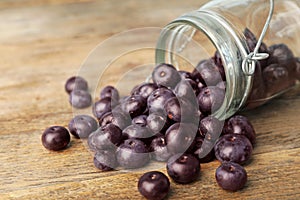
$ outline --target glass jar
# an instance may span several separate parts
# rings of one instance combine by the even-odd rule
[[[296,85],[300,76],[300,30],[300,0],[274,0],[274,2],[267,0],[231,0],[227,1],[221,0],[213,0],[195,11],[190,12],[181,16],[170,23],[163,29],[158,40],[156,51],[156,63],[171,63],[179,69],[190,69],[198,65],[199,61],[206,59],[211,59],[217,64],[222,66],[225,72],[226,86],[226,93],[224,101],[222,105],[214,114],[216,117],[224,119],[229,117],[241,109],[254,108],[285,92]],[[257,42],[262,33],[269,15],[271,20],[266,33],[260,46]],[[258,52],[263,54],[257,54],[256,59],[252,53],[257,45],[259,47]],[[258,58],[266,56],[266,60]],[[274,8],[272,16],[269,13]]]

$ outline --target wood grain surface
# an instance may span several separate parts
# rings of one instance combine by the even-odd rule
[[[134,171],[117,171],[102,173],[93,166],[93,154],[86,149],[86,142],[72,138],[71,146],[62,152],[50,152],[43,147],[40,140],[43,129],[52,125],[66,126],[75,113],[91,113],[91,107],[82,111],[72,110],[68,102],[68,97],[64,90],[64,84],[67,78],[80,72],[92,76],[96,66],[87,72],[79,70],[89,53],[100,43],[118,33],[136,28],[151,27],[162,27],[176,17],[186,12],[197,9],[205,0],[166,1],[154,0],[128,0],[124,1],[114,0],[105,1],[81,0],[12,0],[0,2],[0,95],[0,199],[143,199],[137,190],[137,180],[142,173],[152,169],[166,172],[164,163],[153,163],[148,167]],[[257,109],[242,113],[250,118],[257,132],[257,142],[251,162],[245,166],[249,179],[245,188],[235,193],[227,192],[218,187],[214,177],[215,170],[219,165],[218,161],[202,165],[202,171],[198,181],[187,185],[182,185],[171,182],[171,191],[167,199],[300,199],[300,92],[299,88]],[[150,49],[131,54],[116,60],[114,70],[105,72],[107,78],[99,84],[108,84],[118,79],[118,74],[140,64],[153,62],[154,51]],[[142,37],[131,37],[120,42],[117,47],[124,48],[136,42],[144,42]],[[104,61],[115,53],[110,48],[96,59]],[[94,95],[99,91],[98,85],[91,82],[91,89]],[[139,72],[136,68],[137,75],[135,81],[139,80]],[[126,82],[126,76],[122,80]]]

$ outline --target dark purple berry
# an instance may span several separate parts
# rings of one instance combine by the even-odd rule
[[[166,88],[162,87],[163,88],[159,88],[152,92],[150,96],[148,98],[147,102],[148,108],[150,113],[157,112],[163,112],[164,108],[164,103],[170,98],[175,97],[175,96],[172,91]]]
[[[123,133],[123,138],[131,138],[138,139],[142,141],[146,144],[150,142],[153,138],[154,134],[148,127],[144,126],[136,125],[138,124],[133,124],[124,129],[122,135]]]
[[[254,145],[256,140],[256,134],[254,129],[252,125],[249,120],[245,117],[240,115],[235,115],[227,120],[224,125],[223,132],[223,134],[240,134],[246,136],[250,141],[252,145]]]
[[[197,82],[201,82],[206,85],[209,86],[214,86],[225,78],[222,77],[222,74],[219,69],[219,68],[212,59],[208,59],[210,60],[204,60],[199,63],[196,67],[192,73],[193,79]]]
[[[152,156],[151,156],[154,160],[159,161],[167,161],[170,157],[172,154],[168,152],[167,145],[165,137],[163,134],[158,134],[152,141],[150,145],[150,151]]]
[[[79,115],[77,116],[76,116],[70,121],[68,126],[70,133],[76,137],[77,138],[87,138],[92,132],[96,131],[98,127],[98,123],[97,122],[93,117],[86,115]]]
[[[98,150],[115,149],[117,145],[119,145],[122,139],[122,131],[116,126],[112,124],[108,124],[108,125],[101,127],[91,134],[88,139],[88,144],[91,150],[97,151]]]
[[[124,100],[121,104],[121,107],[124,112],[127,113],[133,118],[139,115],[143,114],[147,106],[147,104],[146,99],[141,96],[137,95],[132,95],[134,96],[130,96]]]
[[[153,71],[152,76],[153,82],[157,84],[158,86],[162,86],[170,88],[174,88],[181,79],[181,77],[175,67],[169,64],[159,64],[158,67],[157,65]]]
[[[221,162],[228,161],[237,163],[242,164],[246,163],[250,158],[252,154],[252,150],[253,148],[251,143],[247,137],[243,135],[235,134],[226,134],[219,139],[215,145],[214,149],[216,158]]]
[[[166,139],[167,147],[169,152],[174,154],[177,153],[182,153],[184,152],[192,146],[197,132],[197,128],[198,127],[193,124],[185,123],[176,123],[171,126],[170,126],[166,132]]]
[[[93,108],[92,107],[93,114],[97,119],[101,119],[101,117],[105,114],[109,112],[111,112],[111,110],[114,105],[111,104],[113,103],[110,97],[106,97],[106,98],[101,99],[98,101],[94,103]]]
[[[141,195],[143,195],[146,199],[153,200],[161,200],[168,195],[168,193],[170,189],[170,183],[168,177],[162,173],[158,171],[151,171],[146,173],[141,176],[138,182],[138,189]]]
[[[48,128],[43,132],[41,140],[44,147],[49,150],[57,151],[62,150],[66,148],[70,142],[70,135],[67,129],[63,127],[59,126],[53,126]]]
[[[65,86],[65,91],[70,94],[73,90],[82,90],[87,91],[88,89],[88,84],[86,80],[81,77],[77,76],[74,76],[70,78],[66,81]]]
[[[128,139],[124,141],[124,143],[119,146],[116,153],[117,157],[117,160],[120,166],[129,169],[139,168],[144,166],[149,162],[150,158],[149,153],[147,149],[145,144],[141,141],[136,139]]]
[[[193,155],[189,154],[176,154],[169,159],[167,165],[167,172],[168,174],[175,182],[183,184],[187,184],[192,182],[196,180],[198,177],[200,173],[200,164],[199,160],[194,157]]]
[[[158,88],[158,86],[156,84],[152,83],[144,83],[140,85],[139,85],[131,91],[131,95],[139,95],[146,99],[147,99],[152,92]]]
[[[241,189],[244,187],[247,181],[247,174],[244,168],[238,164],[233,162],[223,162],[216,170],[215,177],[217,182],[219,186],[225,190],[233,191],[233,192]]]
[[[197,98],[198,98],[199,107],[201,112],[204,113],[208,114],[213,113],[220,108],[223,103],[225,95],[225,91],[215,86],[211,86],[203,89],[199,94]]]
[[[95,167],[101,170],[102,171],[110,171],[115,169],[118,165],[115,153],[115,150],[111,150],[112,149],[108,150],[98,150],[95,154],[94,159],[94,163]]]
[[[112,99],[112,102],[118,102],[119,100],[119,93],[117,89],[115,87],[111,86],[107,86],[103,88],[100,93],[100,99],[102,99],[108,97]]]
[[[129,115],[130,114],[124,113],[124,112],[120,107],[119,105],[112,110],[112,112],[107,113],[102,116],[100,120],[99,118],[99,124],[100,126],[104,126],[107,124],[111,123],[117,126],[122,130],[131,124],[131,119]]]
[[[80,90],[73,90],[70,94],[69,101],[72,106],[76,108],[84,108],[89,107],[92,103],[92,98],[89,92],[88,91]]]

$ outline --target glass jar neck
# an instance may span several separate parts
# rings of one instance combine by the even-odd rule
[[[216,48],[216,50],[220,53],[226,76],[226,92],[224,101],[222,105],[213,115],[221,119],[226,119],[234,114],[243,107],[249,95],[252,84],[252,76],[248,76],[243,73],[242,66],[243,61],[248,54],[248,48],[243,34],[238,32],[238,30],[234,28],[234,26],[216,13],[203,10],[198,10],[186,14],[174,20],[164,28],[158,40],[156,51],[156,63],[170,63],[179,68],[176,59],[176,54],[180,53],[181,49],[179,48],[185,48],[192,38],[194,33],[197,31],[203,32]],[[193,29],[192,34],[189,38],[183,33],[188,29]],[[182,45],[178,48],[177,41],[184,41]]]

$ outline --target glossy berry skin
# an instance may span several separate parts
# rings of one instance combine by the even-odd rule
[[[76,116],[69,122],[68,127],[69,130],[72,135],[76,137],[74,138],[87,138],[92,132],[96,131],[98,127],[98,123],[97,122],[93,117],[86,115],[80,115]]]
[[[121,103],[121,107],[124,112],[127,113],[133,118],[142,114],[145,110],[147,106],[147,104],[146,99],[141,96],[137,95],[134,95],[127,98]]]
[[[115,169],[118,165],[115,153],[115,151],[110,149],[111,150],[99,150],[95,153],[94,158],[94,166],[102,171],[110,171]]]
[[[191,79],[183,79],[177,84],[174,90],[174,92],[178,98],[196,99],[197,95],[199,94],[200,90],[197,83]]]
[[[244,116],[239,115],[235,115],[227,120],[224,125],[223,132],[223,134],[240,134],[246,136],[250,141],[252,145],[254,145],[256,140],[256,134],[254,129],[250,121]]]
[[[169,64],[163,64],[165,63],[157,65],[153,71],[152,76],[153,82],[159,86],[167,87],[170,88],[174,88],[181,79],[181,77],[175,67]]]
[[[220,72],[219,68],[212,59],[207,59],[209,60],[204,60],[199,63],[196,67],[192,73],[193,79],[197,82],[201,82],[207,86],[214,86],[225,78],[221,77],[224,75]]]
[[[127,169],[132,169],[139,168],[144,166],[149,162],[150,158],[149,153],[147,149],[145,144],[141,141],[136,139],[128,139],[124,141],[124,143],[119,146],[116,153],[117,157],[117,160],[120,166]]]
[[[124,139],[125,138],[131,138],[138,139],[142,141],[147,144],[147,143],[151,142],[152,138],[154,135],[154,134],[149,128],[145,126],[141,126],[136,124],[134,124],[125,128],[122,133]]]
[[[211,86],[203,89],[199,94],[197,98],[198,98],[198,102],[199,106],[201,112],[207,114],[213,113],[219,109],[223,103],[225,95],[225,91],[215,86]]]
[[[70,142],[70,136],[69,132],[66,128],[59,126],[53,126],[48,128],[43,132],[41,140],[44,147],[49,150],[57,151],[62,150],[66,148]]]
[[[158,86],[156,84],[152,83],[144,83],[140,85],[139,85],[136,87],[131,91],[131,95],[139,95],[146,99],[147,99],[152,92],[158,88]]]
[[[91,150],[97,151],[98,150],[115,149],[117,145],[121,142],[122,138],[122,131],[116,126],[112,124],[108,124],[108,125],[101,127],[91,134],[88,139],[88,144]]]
[[[243,164],[247,162],[250,158],[251,157],[253,148],[251,143],[248,138],[243,135],[235,134],[226,134],[219,139],[215,145],[214,149],[216,158],[220,161],[222,162],[227,161],[234,162],[239,164]]]
[[[111,104],[113,103],[110,97],[106,97],[106,98],[101,99],[94,103],[93,108],[92,106],[93,115],[98,119],[99,119],[105,114],[109,112],[111,112],[111,110],[114,105]]]
[[[161,200],[168,195],[168,193],[170,189],[170,183],[168,177],[162,173],[158,171],[151,171],[144,174],[140,177],[138,182],[138,186],[137,186],[140,193],[142,195],[147,199],[152,200]]]
[[[225,190],[228,190],[233,192],[242,189],[245,185],[247,181],[247,173],[244,168],[240,165],[236,163],[232,162],[224,162],[216,169],[215,176],[217,182],[219,186]]]
[[[103,88],[100,93],[100,99],[107,98],[107,97],[112,99],[112,102],[118,102],[119,100],[119,93],[117,89],[115,87],[111,86],[107,86]]]
[[[166,137],[166,141],[168,150],[169,152],[174,154],[177,153],[183,153],[193,145],[193,142],[197,132],[197,126],[187,123],[175,123],[167,129],[165,137]]]
[[[71,77],[66,81],[65,86],[65,91],[69,94],[74,90],[82,90],[87,91],[88,89],[88,85],[87,81],[83,78],[79,76],[75,76]]]
[[[89,92],[88,91],[80,90],[73,90],[70,94],[69,98],[69,102],[74,108],[78,108],[80,109],[89,107],[92,103],[92,98]]]
[[[202,137],[207,139],[208,140],[213,142],[217,140],[219,137],[221,135],[224,123],[221,121],[220,121],[214,117],[210,115],[202,119],[201,120],[199,124],[199,132]]]
[[[183,184],[187,184],[192,182],[196,180],[198,177],[200,173],[200,164],[199,160],[192,155],[190,154],[176,154],[169,159],[167,163],[167,172],[168,174],[175,182]]]
[[[152,156],[151,156],[154,160],[159,161],[161,162],[166,161],[170,158],[172,154],[168,151],[167,146],[166,139],[164,135],[162,134],[158,134],[152,141],[150,145],[150,151]]]
[[[147,102],[148,108],[150,113],[157,112],[163,112],[164,108],[164,103],[170,98],[175,97],[174,93],[170,90],[166,88],[162,87],[161,87],[152,92],[150,96],[148,97]]]

